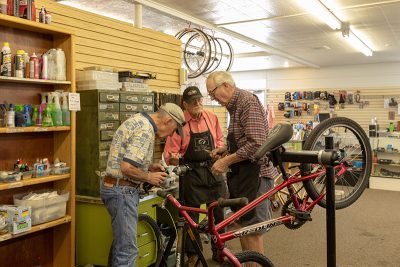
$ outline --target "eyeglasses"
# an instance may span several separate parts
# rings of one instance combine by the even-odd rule
[[[210,91],[208,91],[208,95],[212,98],[215,98],[215,95],[217,88],[221,86],[222,84],[223,86],[223,83],[219,85],[214,88]]]

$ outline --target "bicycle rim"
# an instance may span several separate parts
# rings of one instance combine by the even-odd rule
[[[372,165],[372,156],[370,144],[368,138],[362,128],[355,122],[347,118],[337,117],[325,121],[321,123],[313,130],[303,146],[303,150],[323,150],[325,147],[325,136],[333,136],[334,149],[338,151],[341,150],[345,153],[342,162],[348,165],[347,171],[342,176],[338,177],[335,170],[335,199],[336,209],[341,209],[347,207],[355,202],[360,196],[367,186],[371,171]],[[326,191],[326,176],[323,174],[312,180],[304,181],[304,186],[310,197],[314,200],[320,195]],[[321,165],[302,164],[301,168],[303,176],[322,169]],[[326,206],[326,200],[324,197],[318,204],[325,208]]]

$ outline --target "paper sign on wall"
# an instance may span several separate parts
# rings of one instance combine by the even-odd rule
[[[69,110],[72,111],[79,111],[81,110],[80,101],[80,94],[78,93],[70,93],[68,94],[69,100]]]

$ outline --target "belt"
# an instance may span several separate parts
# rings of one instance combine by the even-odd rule
[[[107,186],[112,187],[117,185],[117,181],[119,186],[128,186],[132,187],[137,188],[140,186],[140,183],[135,183],[125,179],[119,179],[107,176],[106,175],[103,179],[103,182],[105,186]]]

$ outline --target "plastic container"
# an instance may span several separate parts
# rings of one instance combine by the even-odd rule
[[[32,178],[35,172],[32,170],[33,171],[28,171],[22,172],[22,179],[28,179]]]
[[[106,82],[114,82],[114,83],[118,82],[118,73],[102,71],[90,70],[86,70],[82,71],[78,71],[77,74],[77,82],[84,81],[89,81],[100,80]]]
[[[20,181],[22,177],[22,173],[16,173],[12,174],[2,175],[0,177],[0,182],[13,182]]]
[[[32,214],[31,217],[32,221],[32,225],[36,225],[57,219],[66,216],[66,205],[69,198],[69,192],[63,191],[59,191],[57,196],[47,198],[32,200],[24,200],[23,198],[29,194],[24,193],[18,194],[13,196],[15,205],[30,206],[32,210]],[[36,194],[49,193],[55,190],[41,190],[39,191],[31,192]]]
[[[77,82],[77,89],[80,90],[97,90],[95,89],[104,90],[118,90],[121,88],[121,84],[118,82],[106,82],[98,80],[99,81],[95,80],[96,81],[83,81]]]
[[[45,169],[47,170],[43,170],[37,171],[39,170],[34,171],[33,177],[40,177],[49,176],[51,173],[51,169]]]
[[[52,168],[50,173],[54,175],[58,175],[70,173],[70,167],[54,167]]]

